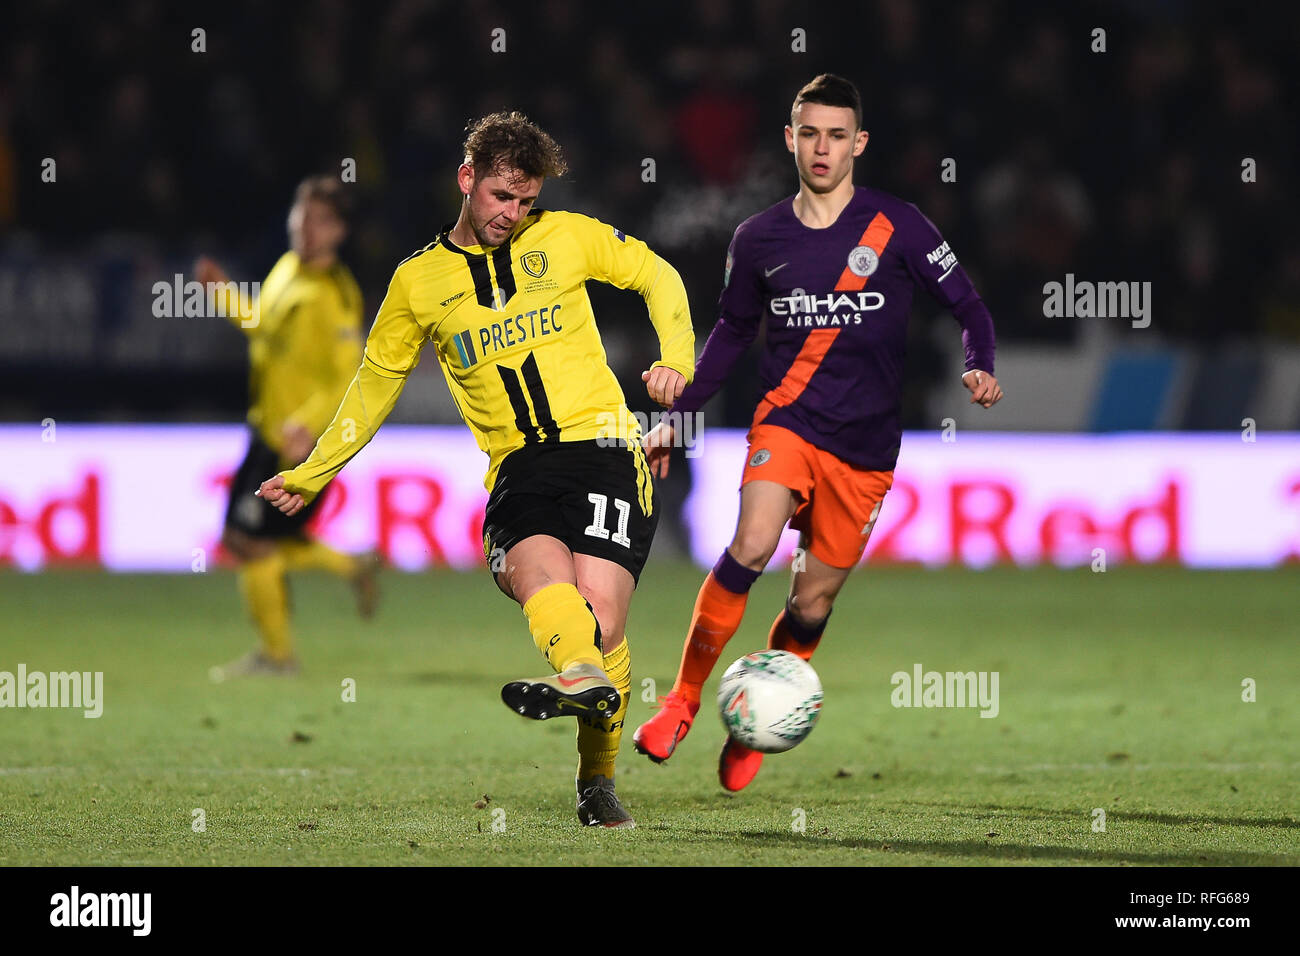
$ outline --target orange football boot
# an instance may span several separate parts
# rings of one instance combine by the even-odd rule
[[[687,734],[700,707],[698,702],[691,702],[675,691],[662,699],[662,706],[656,714],[637,728],[633,736],[634,746],[637,752],[647,755],[654,762],[663,762],[669,758],[678,744]]]
[[[721,785],[728,791],[735,792],[745,788],[754,778],[761,767],[764,754],[749,748],[728,736],[720,755],[718,772]]]

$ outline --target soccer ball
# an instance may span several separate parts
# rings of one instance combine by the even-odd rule
[[[721,718],[730,736],[750,749],[765,753],[777,753],[792,749],[810,734],[819,716],[823,695],[818,675],[810,665],[792,652],[780,650],[764,650],[749,654],[735,661],[724,673],[719,686],[718,701]]]

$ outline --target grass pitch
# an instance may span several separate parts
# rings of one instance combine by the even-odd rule
[[[709,704],[671,762],[657,767],[631,750],[631,730],[654,710],[642,693],[668,692],[701,572],[685,565],[651,563],[632,607],[633,696],[618,774],[620,795],[638,820],[636,831],[585,831],[574,818],[572,721],[527,722],[498,700],[503,681],[545,671],[517,609],[481,574],[385,575],[385,602],[373,623],[356,621],[347,589],[320,575],[294,578],[295,627],[304,664],[302,676],[210,684],[206,671],[252,646],[232,575],[114,576],[84,573],[0,574],[0,671],[104,671],[104,716],[87,720],[79,710],[0,709],[0,864],[333,865],[408,864],[1025,864],[1182,865],[1300,864],[1300,647],[1294,628],[1299,571],[1217,573],[1126,566],[1108,571],[864,569],[849,580],[816,659],[827,699],[813,736],[791,753],[768,758],[754,785],[734,797],[720,790],[714,769],[723,731]],[[999,715],[985,720],[975,710],[892,707],[890,675],[919,663],[926,670],[999,672]],[[728,661],[760,646],[785,594],[785,575],[768,574],[755,586],[743,628],[728,648],[708,692]],[[1244,678],[1256,680],[1256,702],[1242,701]],[[356,702],[342,700],[344,679],[355,680]]]

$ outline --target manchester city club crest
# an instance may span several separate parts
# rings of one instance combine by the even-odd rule
[[[873,249],[867,246],[857,246],[850,253],[848,257],[848,267],[852,273],[863,278],[872,275],[879,266],[879,256]]]
[[[542,250],[525,253],[520,259],[521,266],[527,274],[535,278],[539,278],[545,274],[548,264],[546,255]]]

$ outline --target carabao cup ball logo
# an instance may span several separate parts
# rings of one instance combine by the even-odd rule
[[[525,272],[532,277],[539,278],[546,272],[548,263],[545,253],[540,251],[536,251],[527,253],[521,257],[521,264]]]
[[[848,258],[848,267],[856,276],[867,277],[874,273],[879,266],[879,256],[873,249],[867,246],[858,246],[851,251]]]

